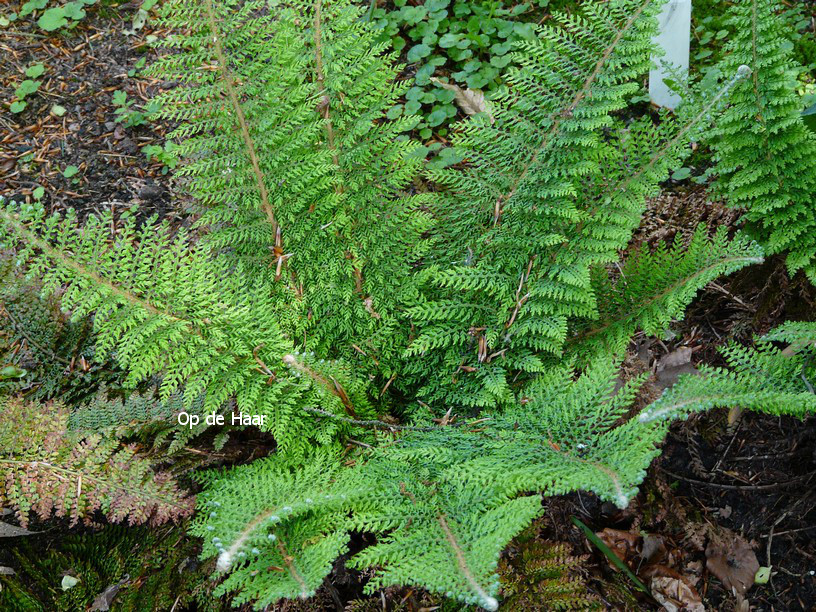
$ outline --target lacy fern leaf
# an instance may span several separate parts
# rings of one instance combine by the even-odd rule
[[[801,116],[802,102],[796,90],[796,73],[804,70],[795,64],[787,36],[790,27],[776,14],[777,3],[773,0],[739,0],[730,8],[728,22],[733,34],[726,47],[727,54],[720,67],[726,75],[740,64],[749,65],[753,75],[735,90],[730,106],[711,132],[719,191],[731,206],[747,209],[744,217],[757,234],[764,239],[770,253],[787,253],[787,264],[790,271],[802,270],[816,284],[816,208],[813,203],[816,192],[816,135],[806,127]]]
[[[652,336],[660,335],[672,320],[681,318],[687,305],[704,286],[718,277],[730,274],[746,266],[761,263],[763,259],[762,249],[754,242],[739,234],[731,242],[727,238],[727,231],[723,227],[709,240],[705,226],[700,226],[686,244],[678,237],[672,247],[659,246],[655,253],[638,252],[628,258],[614,281],[606,270],[599,268],[595,269],[594,287],[599,303],[599,320],[577,325],[576,335],[569,340],[568,351],[580,355],[585,363],[606,354],[623,356],[627,343],[638,328]]]
[[[663,396],[640,415],[642,422],[671,418],[682,418],[694,413],[718,407],[743,408],[774,415],[792,415],[802,418],[816,412],[816,358],[816,323],[790,322],[773,330],[759,341],[755,348],[745,347],[732,343],[721,350],[731,369],[702,366],[699,376],[682,376],[674,386],[664,392]],[[790,343],[783,349],[777,348],[772,342]]]
[[[14,508],[21,525],[26,526],[32,513],[45,520],[54,516],[70,518],[71,524],[83,521],[90,524],[94,512],[100,510],[113,522],[127,522],[131,525],[145,523],[158,525],[172,519],[188,516],[193,511],[193,500],[179,489],[168,472],[153,472],[150,460],[137,455],[135,447],[123,445],[115,438],[93,434],[88,436],[72,435],[67,430],[68,410],[57,404],[33,405],[14,398],[6,398],[0,406],[0,466],[3,474],[0,478],[0,504]]]

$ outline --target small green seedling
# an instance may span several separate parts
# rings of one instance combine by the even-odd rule
[[[41,64],[35,64],[26,69],[25,74],[28,78],[35,79],[42,75],[45,71],[45,67]]]
[[[29,79],[25,79],[15,90],[15,95],[18,99],[22,100],[29,95],[34,94],[39,88],[41,82]]]

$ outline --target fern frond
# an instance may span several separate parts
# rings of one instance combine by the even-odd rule
[[[44,521],[53,515],[70,518],[72,525],[80,521],[90,522],[93,513],[100,509],[113,523],[126,521],[131,525],[145,523],[156,525],[193,513],[193,500],[179,489],[169,473],[153,471],[150,461],[137,455],[135,447],[122,445],[114,438],[105,438],[95,434],[87,436],[72,435],[67,431],[68,410],[56,404],[37,406],[12,398],[3,401],[0,413],[0,466],[4,475],[0,478],[0,503],[14,509],[21,525],[26,526],[32,513]]]
[[[561,26],[540,27],[538,41],[521,43],[515,58],[520,67],[507,74],[508,87],[496,101],[492,117],[478,116],[464,126],[452,142],[468,163],[467,168],[442,170],[431,175],[446,187],[438,212],[444,251],[423,274],[424,290],[419,303],[408,311],[419,331],[409,350],[422,359],[422,373],[408,365],[409,375],[417,375],[425,400],[477,407],[505,401],[503,396],[486,392],[486,373],[499,366],[506,379],[541,371],[542,358],[562,353],[572,319],[597,317],[597,299],[591,281],[591,268],[615,261],[639,223],[649,195],[654,195],[672,167],[686,154],[684,143],[721,105],[728,91],[746,72],[741,70],[723,89],[675,121],[665,116],[658,127],[645,119],[626,126],[612,114],[625,107],[630,96],[638,90],[637,77],[649,69],[656,3],[621,0],[587,5],[585,17],[558,16]],[[460,277],[463,286],[449,288],[448,276]]]
[[[194,531],[207,539],[204,556],[218,555],[222,569],[234,572],[223,586],[253,593],[260,605],[312,591],[329,571],[333,560],[344,546],[349,528],[381,534],[377,543],[352,557],[352,566],[377,569],[368,591],[392,584],[410,584],[490,609],[496,609],[499,584],[496,572],[500,551],[542,510],[538,491],[551,496],[585,488],[621,506],[627,505],[665,433],[665,425],[627,421],[619,425],[635,398],[640,381],[625,386],[615,395],[616,365],[608,362],[589,370],[576,380],[568,368],[540,376],[526,388],[525,401],[508,411],[486,413],[483,418],[466,426],[419,428],[354,459],[352,467],[340,466],[337,457],[322,455],[296,465],[279,456],[206,479],[203,496],[212,512],[197,523]],[[292,566],[300,569],[301,584],[274,543],[282,534],[292,543],[287,548]],[[271,577],[260,570],[271,564],[278,569]]]
[[[349,526],[326,510],[342,508],[346,501],[339,495],[317,495],[317,491],[326,490],[336,474],[339,466],[336,454],[332,451],[311,454],[304,463],[293,462],[278,454],[229,473],[219,472],[204,473],[200,478],[210,488],[198,500],[202,511],[190,532],[204,539],[203,556],[218,555],[218,571],[232,573],[219,587],[217,593],[237,591],[236,602],[255,601],[258,609],[271,604],[281,598],[306,598],[314,594],[331,568],[333,560],[347,548]],[[307,495],[313,490],[314,500]]]
[[[276,319],[276,303],[261,281],[230,260],[215,256],[205,247],[193,247],[183,232],[172,237],[166,225],[148,224],[137,230],[133,219],[126,221],[117,236],[111,237],[109,217],[91,217],[81,230],[76,227],[73,215],[44,217],[36,208],[17,210],[11,206],[0,209],[0,236],[18,246],[18,263],[29,275],[41,278],[44,294],[59,293],[60,304],[76,319],[93,313],[97,352],[101,355],[112,353],[128,374],[126,381],[131,386],[154,375],[161,378],[160,397],[166,400],[183,385],[184,406],[190,408],[204,396],[203,413],[218,412],[234,396],[239,411],[267,417],[267,426],[282,447],[304,453],[312,440],[332,441],[338,430],[337,422],[322,420],[314,423],[304,418],[303,406],[314,406],[324,394],[313,381],[299,381],[289,370],[283,358],[291,353],[292,343],[281,332]]]
[[[792,46],[788,39],[789,27],[778,14],[775,0],[739,0],[729,9],[727,24],[733,33],[726,47],[727,54],[719,67],[726,74],[740,64],[747,64],[752,70],[752,77],[735,89],[730,106],[711,132],[718,191],[732,207],[746,209],[745,218],[758,236],[764,239],[769,253],[787,253],[787,264],[791,273],[801,269],[816,284],[816,208],[813,203],[816,192],[816,135],[806,127],[801,116],[802,102],[796,87],[796,75],[803,70],[792,57]]]
[[[756,243],[739,234],[729,241],[726,228],[720,228],[712,238],[708,239],[706,226],[700,225],[685,246],[683,238],[677,237],[672,247],[660,245],[654,253],[638,252],[629,257],[622,266],[616,280],[612,280],[608,272],[602,268],[595,269],[594,287],[599,306],[599,319],[577,326],[576,335],[569,341],[568,352],[581,356],[582,363],[587,363],[604,354],[622,356],[628,343],[635,331],[641,329],[648,335],[656,336],[666,329],[671,321],[681,318],[686,307],[700,290],[712,280],[740,269],[763,261],[762,250]]]
[[[406,193],[421,167],[421,146],[403,135],[417,123],[411,116],[385,122],[385,113],[408,87],[394,83],[396,57],[376,41],[376,30],[359,18],[364,10],[347,1],[275,3],[268,15],[261,14],[262,2],[198,2],[175,0],[165,4],[163,21],[168,27],[183,23],[192,30],[165,43],[177,51],[154,66],[153,73],[168,78],[181,77],[187,86],[167,93],[162,99],[164,116],[184,122],[173,135],[182,141],[181,152],[188,160],[180,174],[189,178],[195,196],[206,208],[199,224],[210,228],[209,244],[270,266],[279,280],[284,266],[291,274],[288,291],[279,289],[295,310],[293,336],[306,338],[307,347],[332,356],[351,355],[351,343],[375,353],[381,363],[395,358],[408,342],[398,323],[399,310],[414,298],[414,284],[393,281],[410,277],[410,265],[420,259],[428,247],[422,235],[430,228],[430,216],[423,210],[431,196]]]
[[[721,349],[730,369],[702,366],[699,376],[683,376],[640,416],[641,421],[653,421],[662,419],[683,418],[693,413],[719,407],[742,408],[774,415],[791,415],[803,418],[816,410],[816,323],[789,322],[760,339],[755,348],[745,347],[733,343]],[[786,349],[779,349],[773,345],[774,340],[792,342]]]

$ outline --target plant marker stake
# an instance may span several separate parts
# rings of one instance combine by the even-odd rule
[[[649,72],[649,92],[651,100],[656,105],[668,108],[673,110],[683,100],[680,96],[669,89],[663,79],[672,78],[672,72],[677,71],[685,76],[688,72],[689,62],[691,0],[667,0],[663,6],[658,17],[659,32],[653,39],[653,43],[662,49],[665,54],[661,57],[652,58],[658,66]]]

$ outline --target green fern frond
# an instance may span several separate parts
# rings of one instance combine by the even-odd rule
[[[616,261],[641,219],[647,196],[654,195],[670,170],[686,153],[685,141],[704,125],[745,71],[736,72],[726,86],[697,108],[686,110],[676,121],[665,115],[658,126],[645,119],[626,125],[614,116],[639,88],[637,77],[648,70],[658,2],[619,1],[584,5],[585,16],[556,15],[556,25],[539,28],[539,41],[521,43],[515,58],[520,67],[507,74],[508,88],[496,99],[490,116],[480,115],[465,124],[452,143],[467,162],[466,169],[445,169],[430,175],[447,188],[437,211],[444,250],[423,273],[424,290],[417,305],[407,310],[419,331],[408,351],[421,359],[423,370],[407,365],[407,375],[418,377],[425,401],[480,407],[507,400],[502,395],[488,392],[486,375],[499,366],[507,380],[542,370],[542,358],[561,355],[572,319],[597,318],[598,301],[591,280],[592,268]]]
[[[730,369],[702,366],[699,376],[683,376],[654,403],[639,416],[644,422],[673,418],[683,418],[693,413],[719,407],[742,408],[774,415],[792,415],[802,418],[816,411],[816,323],[789,322],[760,339],[755,348],[745,347],[732,343],[721,349]],[[786,349],[777,348],[772,342],[791,342]]]
[[[816,135],[806,127],[801,116],[802,100],[796,89],[796,75],[803,70],[792,57],[792,46],[788,40],[789,26],[778,14],[775,0],[738,0],[729,10],[727,24],[733,33],[726,47],[727,54],[719,67],[726,75],[742,63],[752,68],[752,75],[734,91],[731,104],[711,132],[718,191],[731,206],[746,209],[745,218],[756,233],[764,239],[769,253],[787,253],[787,264],[791,273],[801,269],[816,284],[816,208],[813,203],[816,192]]]
[[[763,261],[762,250],[756,243],[739,234],[729,241],[726,228],[720,228],[712,238],[707,237],[707,227],[700,225],[685,245],[683,238],[677,237],[673,246],[667,247],[661,244],[654,253],[638,251],[625,261],[614,281],[603,267],[595,269],[594,286],[599,305],[599,320],[580,324],[568,344],[568,352],[581,356],[582,363],[588,363],[602,354],[623,356],[626,346],[634,333],[640,329],[650,336],[660,335],[672,321],[681,318],[687,306],[699,291],[711,281],[740,269]]]
[[[393,281],[409,277],[411,264],[421,258],[429,246],[423,236],[432,222],[424,209],[431,196],[407,193],[422,164],[420,145],[404,136],[418,121],[411,116],[384,122],[385,113],[407,89],[407,84],[395,85],[394,53],[386,53],[372,26],[360,19],[364,9],[347,1],[276,3],[263,15],[264,2],[199,2],[176,0],[164,4],[162,24],[192,29],[163,43],[176,51],[153,66],[152,74],[184,81],[185,85],[162,96],[163,116],[184,122],[172,135],[182,141],[180,152],[188,160],[179,174],[188,179],[198,202],[206,207],[199,225],[210,227],[209,243],[265,265],[289,288],[281,294],[289,299],[297,315],[289,315],[294,337],[307,337],[307,347],[332,356],[350,355],[352,343],[374,352],[380,362],[395,358],[408,342],[397,324],[398,310],[414,298],[413,284]]]
[[[530,492],[558,495],[582,488],[624,507],[635,492],[666,430],[663,424],[643,424],[634,419],[619,424],[630,409],[641,381],[634,381],[615,394],[616,366],[605,362],[575,379],[570,369],[545,374],[529,385],[523,402],[507,411],[486,413],[481,420],[458,427],[419,428],[354,459],[352,467],[343,467],[333,455],[315,456],[298,465],[278,456],[205,479],[207,488],[201,497],[209,514],[198,521],[193,532],[207,539],[204,556],[218,555],[221,569],[233,571],[223,588],[241,590],[243,600],[251,594],[260,606],[315,590],[344,546],[350,528],[381,534],[377,543],[352,557],[352,566],[378,569],[367,591],[394,584],[409,584],[490,609],[496,609],[499,584],[496,571],[501,549],[541,511],[540,496]],[[284,535],[289,559],[276,544]],[[277,569],[271,576],[261,570],[272,564]]]

